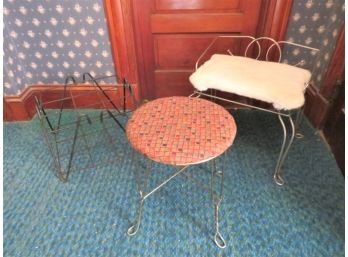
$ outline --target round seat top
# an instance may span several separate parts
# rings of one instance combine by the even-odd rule
[[[145,104],[135,111],[127,123],[126,130],[127,137],[133,148],[150,159],[164,164],[175,165],[186,165],[199,163],[208,161],[220,155],[232,144],[236,134],[236,125],[232,116],[222,107],[210,101],[198,98],[180,97],[172,97],[160,98]]]

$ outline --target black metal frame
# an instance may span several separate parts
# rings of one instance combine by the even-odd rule
[[[77,83],[75,77],[71,76],[66,77],[62,98],[51,101],[43,102],[39,97],[35,96],[36,110],[38,119],[39,119],[43,136],[53,159],[54,173],[60,181],[67,182],[72,169],[72,162],[78,152],[87,152],[89,159],[88,163],[93,165],[86,165],[83,169],[93,167],[102,163],[94,161],[92,151],[95,147],[100,145],[98,142],[91,145],[91,137],[107,137],[103,140],[111,145],[111,149],[116,149],[112,138],[113,134],[109,131],[118,128],[125,132],[125,129],[119,116],[125,116],[133,110],[127,110],[127,105],[128,101],[127,90],[131,97],[135,108],[139,105],[134,95],[132,87],[125,78],[120,85],[116,85],[107,91],[115,92],[122,89],[122,94],[120,94],[122,106],[118,107],[114,100],[99,84],[98,80],[114,77],[118,81],[117,76],[111,76],[98,78],[94,78],[90,73],[84,73],[82,77],[82,84],[88,83],[92,88],[86,93],[80,93],[75,96],[71,90]],[[87,97],[92,94],[97,95],[98,100],[92,104],[87,106],[77,106],[76,101],[79,98]],[[100,122],[101,129],[89,131],[88,126],[95,122]],[[87,111],[91,109],[97,109],[101,111],[98,116],[91,116]],[[71,101],[74,109],[65,109],[67,101]],[[51,105],[56,106],[57,104],[60,106],[58,110],[49,109]],[[81,149],[77,149],[77,143],[80,142],[85,146]],[[64,112],[70,112],[73,111],[73,115],[64,116]],[[55,123],[54,115],[58,115]],[[110,119],[111,126],[108,125]],[[67,157],[65,162],[62,160]],[[116,122],[117,126],[113,126]]]

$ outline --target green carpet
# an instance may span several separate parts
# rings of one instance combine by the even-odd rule
[[[300,126],[305,138],[295,141],[283,168],[286,183],[282,188],[273,182],[273,171],[281,142],[282,130],[276,117],[268,114],[243,110],[233,112],[238,128],[237,136],[234,144],[227,154],[224,197],[221,209],[221,232],[229,245],[221,251],[213,242],[213,210],[209,194],[181,177],[176,178],[158,192],[146,199],[141,227],[137,235],[133,237],[127,236],[126,232],[135,215],[138,197],[132,170],[141,168],[130,158],[131,150],[122,132],[116,125],[109,128],[109,136],[99,135],[101,140],[91,154],[97,163],[105,160],[113,162],[100,167],[81,169],[88,161],[86,153],[76,154],[73,163],[73,171],[67,183],[62,183],[53,175],[52,160],[42,136],[37,118],[29,122],[4,123],[4,256],[19,256],[23,257],[38,256],[174,256],[178,257],[185,256],[303,256],[324,257],[344,256],[344,179],[331,153],[305,120]],[[153,185],[172,171],[167,167],[156,164],[151,179]],[[189,168],[188,173],[204,181],[208,179],[204,170],[207,164]],[[86,131],[101,125],[97,121],[90,124],[84,124]],[[111,146],[104,144],[105,140],[113,142]],[[77,147],[83,147],[83,142],[79,140]]]

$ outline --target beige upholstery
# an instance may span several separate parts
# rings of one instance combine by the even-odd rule
[[[304,93],[306,86],[310,79],[311,73],[307,70],[289,65],[275,62],[261,61],[245,57],[215,54],[206,62],[195,71],[190,77],[190,81],[197,90],[202,91],[209,89],[215,89],[240,95],[272,103],[275,109],[282,110],[280,109],[288,110],[301,107],[304,103]]]

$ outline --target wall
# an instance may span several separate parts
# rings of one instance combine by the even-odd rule
[[[33,84],[63,84],[66,75],[74,75],[78,77],[84,72],[88,71],[97,76],[110,75],[114,74],[114,69],[102,0],[47,0],[43,1],[27,0],[4,0],[4,95],[18,95],[24,88]]]
[[[47,0],[38,2],[31,0],[4,0],[4,95],[17,95],[26,87],[32,84],[41,84],[64,83],[64,75],[71,74],[78,76],[85,71],[89,71],[96,75],[110,75],[114,73],[114,69],[104,13],[102,0]],[[291,17],[289,24],[286,39],[296,42],[320,48],[320,55],[312,56],[310,52],[301,52],[296,48],[286,48],[284,54],[284,61],[291,63],[296,63],[302,59],[307,61],[306,66],[313,71],[314,86],[320,88],[337,39],[338,31],[344,20],[344,0],[294,0]]]
[[[323,86],[322,83],[325,75],[335,47],[340,28],[344,23],[344,0],[294,0],[291,14],[291,18],[288,25],[286,40],[287,40],[321,49],[318,55],[312,55],[310,51],[302,51],[296,47],[288,47],[284,49],[284,60],[292,64],[297,63],[302,59],[306,61],[305,67],[312,70],[313,74],[312,78],[313,80],[312,84],[319,89]]]

